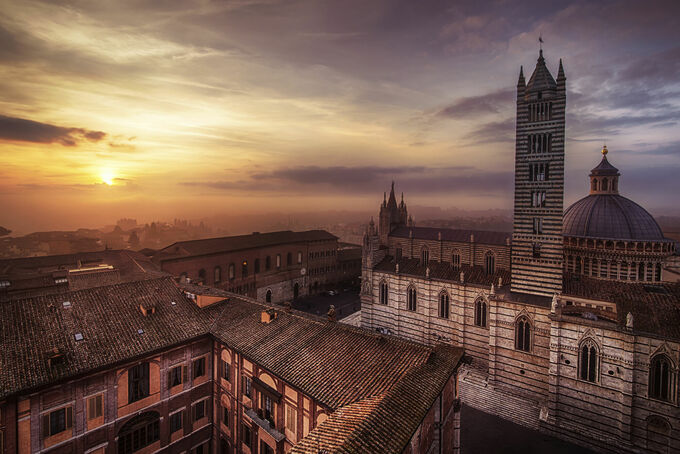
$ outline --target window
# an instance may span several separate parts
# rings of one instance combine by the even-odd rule
[[[252,440],[251,439],[251,431],[250,427],[244,424],[242,429],[243,433],[242,435],[243,442],[246,446],[251,447]]]
[[[380,303],[386,305],[388,304],[388,286],[387,282],[383,281],[382,281],[379,286],[380,292]]]
[[[254,262],[254,273],[256,274],[260,272],[260,261],[258,257]]]
[[[529,180],[534,182],[547,181],[549,178],[549,163],[529,163]]]
[[[230,364],[223,360],[221,360],[221,375],[224,380],[229,381],[230,381]]]
[[[487,327],[487,303],[482,299],[480,298],[475,301],[475,315],[474,322],[476,326],[483,327]]]
[[[416,297],[416,291],[415,287],[411,286],[410,286],[407,291],[407,300],[408,310],[415,311],[416,311],[417,306]]]
[[[235,266],[233,263],[229,265],[228,270],[228,276],[229,280],[234,280],[235,278]]]
[[[287,262],[287,266],[291,266],[292,264],[292,253],[290,252],[288,252],[286,262]]]
[[[271,303],[272,301],[272,292],[269,288],[266,292],[266,294],[265,299],[267,303]]]
[[[73,414],[73,410],[71,406],[65,407],[52,411],[48,414],[43,415],[43,437],[46,438],[62,432],[72,427]]]
[[[245,259],[242,263],[242,278],[246,278],[248,275],[248,263]]]
[[[493,252],[489,251],[485,254],[485,270],[487,274],[493,274],[495,271],[495,256]]]
[[[230,425],[229,410],[230,409],[226,407],[222,407],[222,422],[225,426],[229,427]]]
[[[179,385],[183,383],[183,368],[181,365],[172,368],[169,373],[168,382],[168,389]]]
[[[579,353],[580,357],[579,364],[579,379],[591,382],[596,382],[598,377],[598,351],[597,344],[592,339],[588,339],[582,342]]]
[[[90,420],[98,418],[103,415],[103,396],[104,395],[100,394],[95,396],[89,397],[87,400],[87,419]]]
[[[267,271],[271,269],[271,258],[270,256],[266,256],[265,261],[265,270]]]
[[[425,265],[427,265],[429,262],[429,252],[427,248],[423,248],[421,252],[421,263]]]
[[[396,260],[401,260],[402,256],[402,248],[396,248],[395,254]]]
[[[286,406],[286,428],[292,432],[296,432],[297,413],[295,408],[293,406],[287,405]]]
[[[516,324],[516,337],[515,342],[517,350],[528,352],[530,351],[531,327],[529,320],[526,317],[522,316],[517,319]]]
[[[252,381],[250,377],[244,376],[243,379],[243,392],[247,397],[251,397],[251,393]]]
[[[281,267],[281,254],[277,254],[276,259],[276,267],[277,269]]]
[[[204,269],[200,269],[198,273],[199,280],[205,282],[206,278],[206,270]]]
[[[533,243],[532,246],[532,257],[535,258],[540,258],[541,256],[541,244],[539,243]]]
[[[207,358],[203,357],[195,360],[194,359],[192,371],[193,369],[193,379],[195,379],[204,375],[205,375],[205,365],[206,359]]]
[[[459,251],[455,251],[452,255],[452,263],[453,267],[457,269],[458,268],[460,267],[460,260],[461,258],[460,253]]]
[[[439,298],[439,317],[449,319],[449,302],[450,302],[448,293],[445,291],[441,291]]]
[[[597,191],[597,179],[592,179],[591,184],[591,191]]]
[[[170,433],[174,433],[182,428],[182,417],[183,411],[179,411],[170,415]]]
[[[664,354],[658,354],[652,358],[650,363],[649,384],[649,397],[652,398],[671,402],[675,400],[676,378],[676,374],[672,363],[669,357]]]
[[[268,444],[261,440],[260,445],[260,454],[274,454],[274,450]]]
[[[532,207],[545,207],[546,205],[546,191],[532,191]]]
[[[118,437],[118,454],[126,454],[138,451],[145,447],[150,445],[159,440],[159,413],[151,411],[134,417],[123,426],[120,431]]]
[[[202,400],[193,405],[193,409],[194,421],[198,421],[206,416],[206,404],[207,400]]]
[[[538,217],[534,217],[533,220],[533,234],[537,235],[539,234],[543,234],[543,225],[542,218]]]
[[[261,398],[261,408],[263,412],[264,419],[269,420],[272,425],[275,424],[274,419],[273,404],[272,399],[268,396],[260,392]]]
[[[297,254],[297,262],[298,264],[302,264],[303,259],[303,255],[301,251],[298,251]]]
[[[214,283],[218,284],[221,280],[221,267],[217,266],[214,269]]]
[[[148,396],[149,394],[149,363],[142,363],[133,367],[128,370],[128,403],[132,403]]]

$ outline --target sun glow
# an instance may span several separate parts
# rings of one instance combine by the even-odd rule
[[[106,184],[110,186],[114,184],[115,175],[113,170],[109,168],[106,168],[101,170],[100,175],[102,181]]]

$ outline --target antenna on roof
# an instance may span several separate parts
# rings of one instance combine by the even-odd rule
[[[542,52],[542,45],[544,42],[542,38],[542,32],[539,36],[539,40],[538,38],[539,43],[539,47]]]

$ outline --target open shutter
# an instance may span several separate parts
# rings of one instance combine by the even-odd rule
[[[73,417],[73,408],[74,407],[70,406],[66,408],[66,429],[70,429],[72,427]]]
[[[104,396],[100,395],[95,398],[96,405],[96,409],[95,413],[97,417],[101,417],[103,414],[103,397]]]
[[[50,436],[50,419],[49,414],[47,414],[42,416],[42,432],[43,438],[46,438]]]
[[[92,397],[87,400],[87,418],[88,420],[92,419],[96,417],[95,405],[95,401],[96,397]]]
[[[188,370],[187,366],[182,366],[183,378],[182,382],[185,383],[188,381]]]

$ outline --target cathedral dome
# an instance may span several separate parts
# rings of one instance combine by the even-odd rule
[[[565,211],[563,221],[563,235],[570,237],[580,237],[618,240],[663,241],[664,237],[661,229],[652,216],[642,207],[629,199],[617,194],[591,194],[573,204]]]

